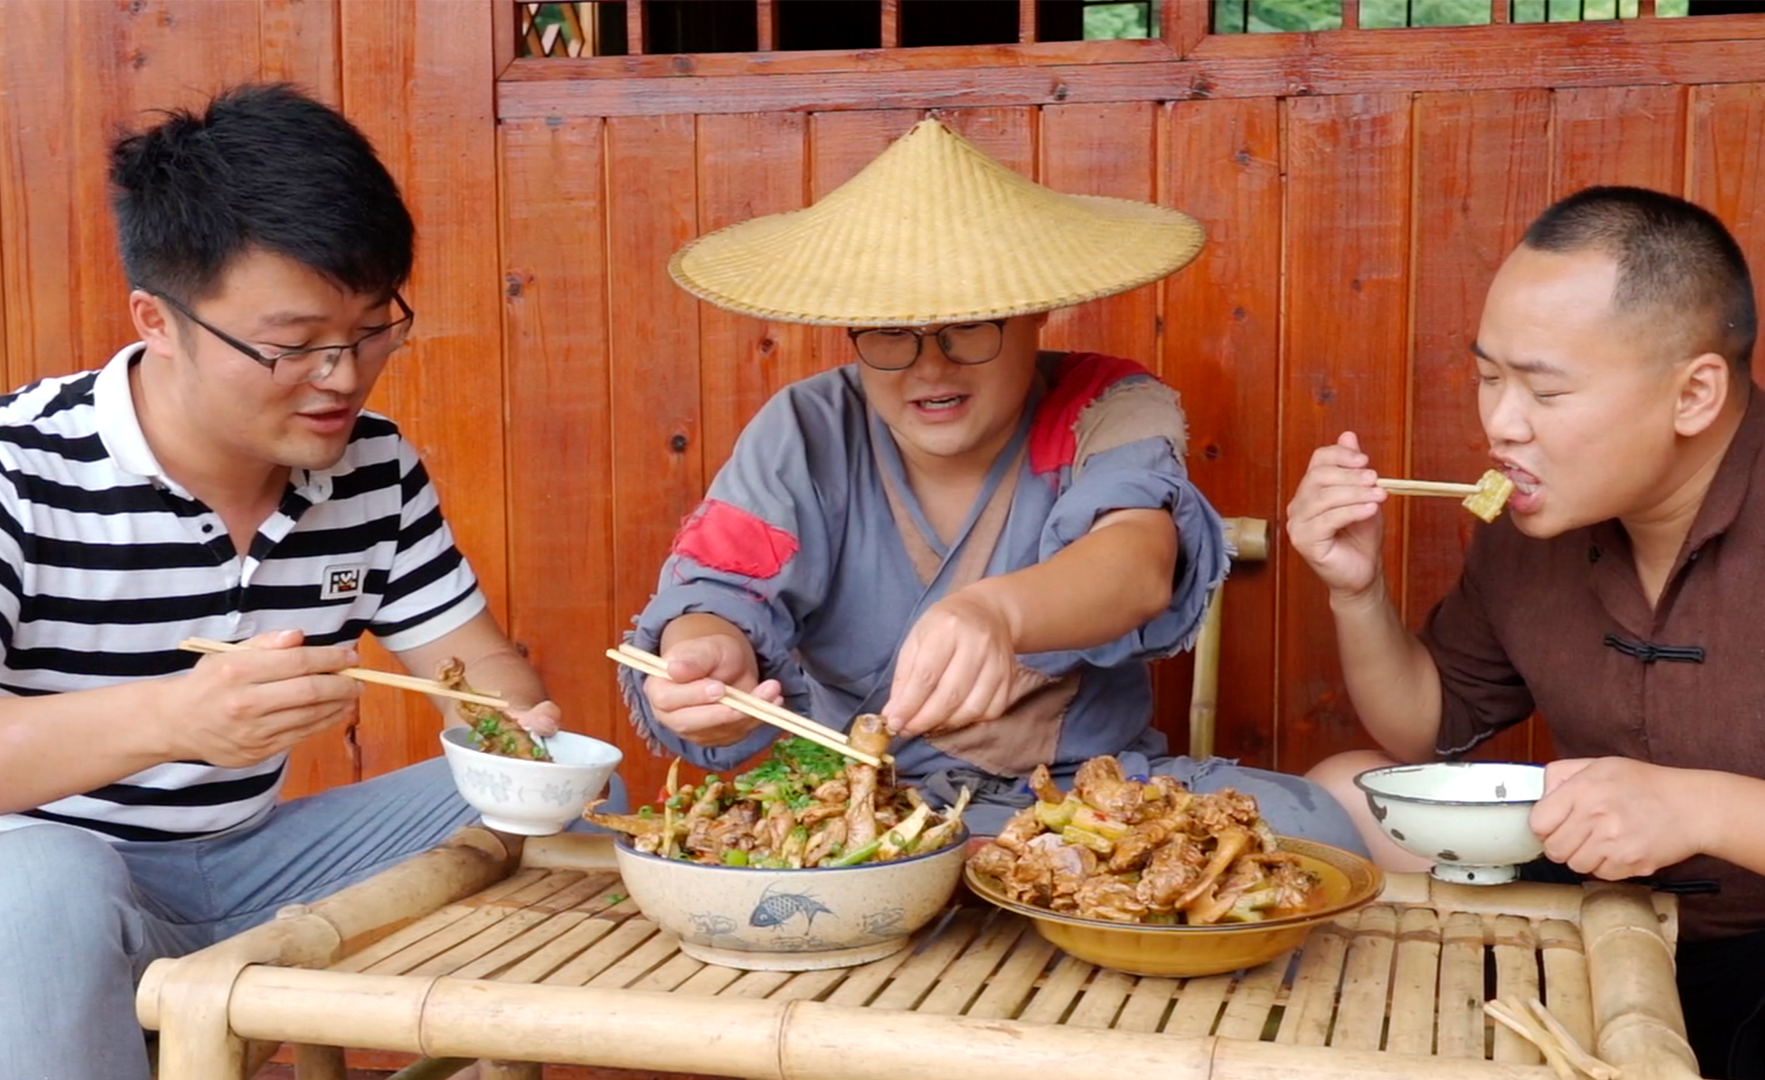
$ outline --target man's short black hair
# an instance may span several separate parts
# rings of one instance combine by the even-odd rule
[[[1631,187],[1605,186],[1586,188],[1552,205],[1525,232],[1522,243],[1535,250],[1562,253],[1596,249],[1609,255],[1618,263],[1619,274],[1613,299],[1614,311],[1643,315],[1680,336],[1675,345],[1693,355],[1710,352],[1724,356],[1736,374],[1746,376],[1758,326],[1755,299],[1745,256],[1727,228],[1710,212],[1685,200],[1653,190]]]
[[[131,285],[190,303],[211,295],[232,259],[257,248],[295,260],[356,294],[387,298],[408,279],[413,259],[414,225],[397,187],[364,135],[339,113],[287,84],[252,84],[230,89],[213,98],[203,111],[171,110],[154,127],[120,138],[110,149],[110,175],[121,257]]]

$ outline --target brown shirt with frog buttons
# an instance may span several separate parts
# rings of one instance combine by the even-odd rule
[[[1754,394],[1653,610],[1638,581],[1626,532],[1615,519],[1545,540],[1524,537],[1506,517],[1477,531],[1458,584],[1431,612],[1421,634],[1441,673],[1443,706],[1438,752],[1453,757],[1538,710],[1561,757],[1621,756],[1670,767],[1717,770],[1765,779],[1765,452],[1765,394]],[[1721,893],[1681,897],[1682,935],[1690,941],[1765,929],[1765,877],[1708,856],[1698,856],[1657,873],[1661,881],[1716,879]]]

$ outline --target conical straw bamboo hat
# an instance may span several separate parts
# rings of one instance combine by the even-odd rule
[[[1126,291],[1168,275],[1190,262],[1203,245],[1203,230],[1195,220],[1173,209],[1130,200],[1059,193],[1018,175],[936,120],[921,121],[855,176],[806,209],[755,218],[700,237],[677,252],[668,265],[672,276],[684,289],[722,308],[775,321],[840,326],[913,326],[1006,317],[1050,310]]]

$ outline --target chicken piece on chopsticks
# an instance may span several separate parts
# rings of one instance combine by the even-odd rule
[[[505,712],[490,706],[464,701],[456,701],[457,714],[472,728],[474,746],[489,753],[527,760],[552,761],[549,752],[532,738],[530,734]],[[450,689],[467,692],[477,692],[466,682],[463,661],[450,657],[441,664],[437,672],[437,681]]]
[[[878,772],[876,767],[854,760],[846,765],[846,780],[849,786],[849,804],[845,815],[848,846],[854,848],[866,846],[878,840],[877,804]],[[848,735],[848,741],[853,748],[880,756],[888,748],[889,736],[883,718],[876,714],[863,714],[856,718]]]

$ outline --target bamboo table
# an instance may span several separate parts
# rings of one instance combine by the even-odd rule
[[[1452,887],[1418,875],[1393,875],[1378,903],[1315,929],[1299,953],[1243,973],[1184,980],[1125,976],[1059,955],[1021,918],[963,897],[906,952],[856,968],[790,974],[735,971],[690,960],[625,899],[606,839],[571,835],[534,840],[512,853],[497,834],[469,827],[448,843],[359,885],[190,956],[153,964],[136,998],[142,1025],[159,1030],[161,1080],[233,1080],[284,1042],[294,1043],[302,1080],[340,1080],[343,1046],[492,1061],[484,1076],[538,1078],[537,1061],[779,1080],[918,1080],[1036,1073],[1079,1080],[1155,1075],[1163,1080],[1262,1080],[1273,1077],[1425,1077],[1429,1080],[1556,1080],[1530,1045],[1484,1019],[1480,1003],[1499,993],[1542,998],[1586,1047],[1622,1069],[1625,1080],[1680,1080],[1697,1075],[1672,981],[1673,900],[1624,885]]]

